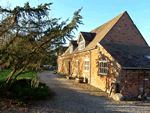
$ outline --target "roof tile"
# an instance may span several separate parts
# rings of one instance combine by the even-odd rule
[[[122,67],[135,67],[150,68],[150,59],[147,58],[146,55],[150,55],[150,47],[146,46],[129,45],[114,43],[100,43],[105,49],[108,53],[110,53],[112,57],[116,60],[117,60],[118,63],[121,64]]]

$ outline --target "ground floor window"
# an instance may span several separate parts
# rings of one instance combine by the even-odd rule
[[[89,71],[89,59],[86,59],[84,62],[84,69],[85,71]]]
[[[107,75],[107,69],[108,65],[106,60],[101,60],[103,61],[99,61],[99,74],[106,75]]]

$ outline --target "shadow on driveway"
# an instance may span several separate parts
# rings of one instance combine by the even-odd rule
[[[45,71],[41,73],[41,82],[45,82],[50,88],[50,89],[56,93],[56,96],[51,100],[47,100],[45,101],[40,105],[32,107],[29,112],[37,111],[42,112],[47,112],[66,113],[106,113],[104,112],[111,113],[120,113],[137,112],[137,110],[140,112],[150,112],[150,105],[140,106],[129,104],[122,102],[117,102],[104,96],[92,95],[90,93],[91,90],[87,88],[86,89],[82,86],[81,88],[78,84],[80,83],[74,83],[74,81],[67,80],[65,77],[60,77],[60,75],[54,74],[53,75],[53,71]],[[97,93],[98,91],[96,90],[95,92]]]

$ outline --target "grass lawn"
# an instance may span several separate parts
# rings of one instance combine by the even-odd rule
[[[18,76],[17,81],[19,79],[23,79],[23,78],[27,79],[36,78],[36,76],[37,72],[30,72],[28,73],[22,74]],[[4,71],[0,72],[0,79],[1,81],[5,80],[12,70],[13,69],[5,69]],[[17,74],[16,72],[15,76]]]

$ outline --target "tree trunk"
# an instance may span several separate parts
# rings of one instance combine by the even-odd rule
[[[22,70],[17,74],[13,80],[16,80],[19,75],[22,74],[23,70],[24,72],[24,69],[20,69]]]
[[[8,76],[5,82],[4,86],[5,88],[11,83],[13,75],[14,75],[17,70],[15,68]]]

